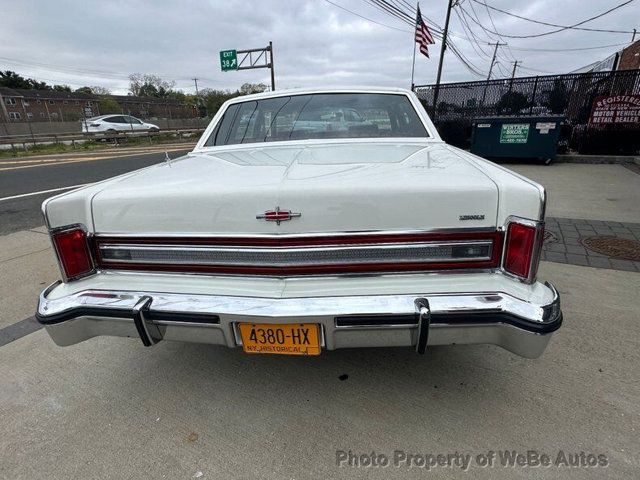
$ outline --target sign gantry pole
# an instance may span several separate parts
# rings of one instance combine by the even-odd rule
[[[226,50],[220,51],[220,64],[222,72],[236,70],[244,70],[260,68],[268,68],[272,71],[270,72],[271,80],[271,91],[275,90],[275,79],[273,53],[273,45],[270,40],[268,47],[242,50]]]

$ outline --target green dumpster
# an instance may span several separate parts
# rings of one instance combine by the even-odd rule
[[[539,159],[549,163],[556,157],[556,151],[561,125],[564,120],[562,116],[498,116],[473,119],[473,127],[471,153],[487,158],[508,158]]]

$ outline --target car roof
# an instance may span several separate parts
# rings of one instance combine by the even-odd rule
[[[402,88],[393,87],[357,86],[355,87],[325,87],[303,88],[286,89],[259,93],[242,96],[231,99],[230,103],[237,101],[242,101],[293,95],[298,95],[320,93],[367,93],[406,94],[412,94],[411,90]]]
[[[101,120],[109,117],[118,116],[131,116],[132,118],[136,118],[131,115],[123,113],[111,113],[113,114],[109,114],[97,116],[89,118],[86,119],[89,120],[93,120],[91,121]]]

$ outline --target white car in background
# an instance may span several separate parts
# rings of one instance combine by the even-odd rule
[[[144,122],[138,118],[128,115],[111,114],[99,116],[88,119],[82,121],[82,133],[106,133],[129,132],[159,132],[159,127],[153,124]]]

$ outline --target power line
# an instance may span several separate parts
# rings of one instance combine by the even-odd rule
[[[362,0],[384,13],[410,26],[415,26],[415,20],[412,16],[415,12],[414,8],[404,0],[395,1],[391,4],[385,0]],[[450,38],[446,43],[454,55],[469,72],[478,77],[485,77],[486,75],[461,52]],[[433,36],[438,39],[442,39],[443,34],[442,29],[438,24],[423,15],[423,19],[431,26]],[[403,9],[400,2],[408,8],[410,13]],[[455,36],[465,40],[465,38],[457,35]],[[362,17],[362,16],[354,12],[349,12]],[[449,37],[453,34],[449,32]]]
[[[513,17],[538,24],[555,27],[559,27],[563,29],[571,29],[596,32],[619,33],[634,33],[630,31],[597,29],[585,27],[581,27],[561,25],[532,19],[515,14],[498,8],[487,4],[485,0],[481,3],[479,0],[471,0],[471,1],[479,4],[483,4],[487,8],[507,15]],[[618,6],[611,10],[612,11],[634,1],[631,0]],[[603,14],[609,13],[609,11]]]
[[[485,56],[485,58],[490,58],[490,55],[485,52],[482,48],[477,38],[473,32],[469,27],[468,23],[466,23],[466,19],[460,14],[458,10],[453,10],[460,21],[463,31],[467,39],[476,53],[480,56]],[[472,40],[466,32],[468,31],[474,39]]]
[[[507,45],[505,45],[508,55],[512,58],[508,58],[503,55],[502,51],[499,52],[499,56],[503,57],[506,61],[510,62],[516,58],[511,51],[506,41],[495,27],[493,20],[490,13],[490,10],[487,8],[486,10],[490,21],[497,35],[497,41],[501,41]],[[473,15],[478,22],[480,22],[480,18],[474,7],[473,3],[469,3]],[[484,31],[485,35],[489,40],[491,42],[496,40],[496,39],[491,37],[486,31]],[[485,0],[482,1],[486,3]]]
[[[408,33],[411,31],[404,29],[388,25],[369,18],[348,9],[329,0],[324,0],[332,5],[345,11],[375,24],[399,31]]]
[[[511,38],[533,38],[545,36],[561,32],[570,29],[574,29],[579,26],[604,16],[634,1],[635,0],[628,0],[611,8],[606,11],[570,26],[564,26],[556,30],[536,34],[526,35],[519,35],[501,34],[502,37]],[[481,23],[472,17],[470,17],[477,25],[487,32],[498,36],[498,33],[489,29],[481,24]],[[602,32],[615,33],[622,33],[619,31],[609,30],[602,30]],[[460,5],[461,10],[465,8]],[[633,33],[629,31],[629,32],[621,32],[623,33]]]
[[[416,20],[413,16],[408,14],[403,10],[395,5],[386,0],[373,0],[384,5],[385,5],[393,11],[397,12],[397,13],[403,17],[409,22],[412,24],[414,24]]]
[[[392,16],[406,24],[412,26],[413,22],[409,20],[404,16],[399,14],[392,9],[388,7],[383,3],[376,0],[367,0],[367,2],[382,12]]]
[[[625,46],[629,43],[619,43],[617,44],[613,44],[596,46],[588,47],[570,48],[562,49],[551,49],[535,48],[511,47],[514,50],[522,51],[541,52],[562,52],[581,51],[592,50],[615,47]]]
[[[552,72],[544,70],[528,67],[526,67],[520,64],[519,67],[520,68],[526,70],[533,71],[533,72],[549,74],[554,74],[554,72]]]

